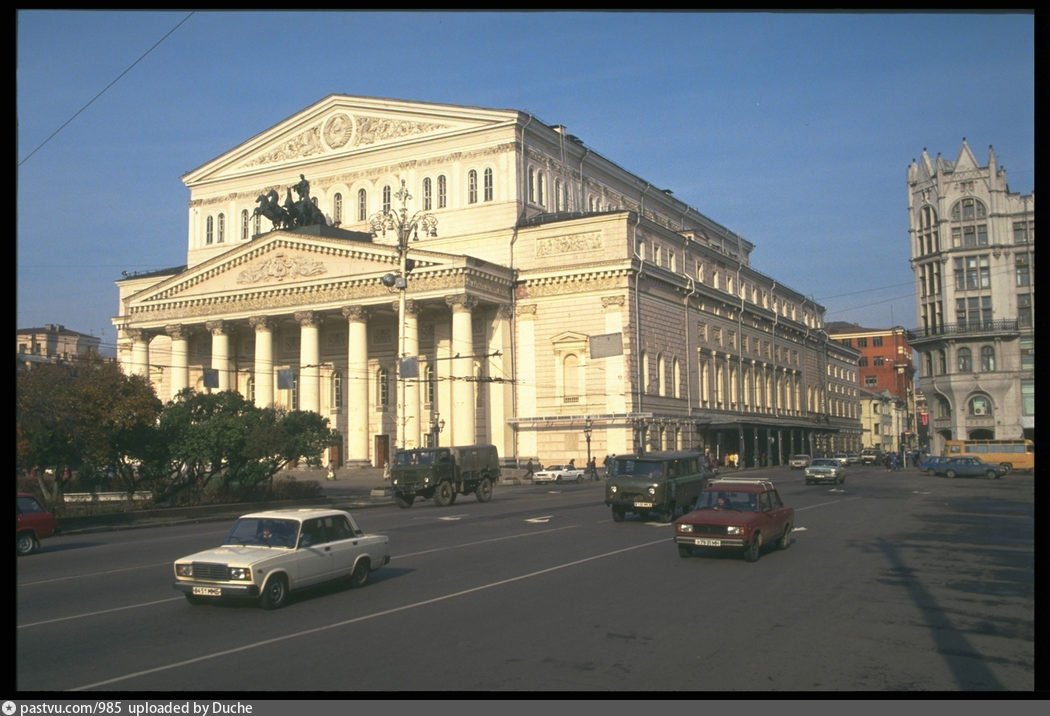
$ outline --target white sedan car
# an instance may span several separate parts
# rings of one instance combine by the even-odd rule
[[[537,483],[544,482],[581,482],[584,478],[584,469],[569,465],[551,465],[544,469],[536,472],[533,476],[533,481]]]
[[[270,510],[243,515],[233,525],[222,546],[180,558],[174,562],[175,589],[183,592],[189,602],[197,604],[223,597],[255,599],[264,609],[276,609],[286,604],[290,591],[332,580],[347,578],[351,587],[364,586],[370,573],[390,561],[387,536],[364,534],[348,512],[325,508]]]

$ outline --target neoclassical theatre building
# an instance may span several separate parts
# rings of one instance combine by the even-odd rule
[[[382,466],[394,447],[494,443],[504,459],[563,461],[639,450],[702,448],[750,462],[782,462],[793,452],[860,448],[856,350],[829,339],[823,328],[823,307],[750,267],[753,244],[594,151],[567,130],[520,111],[331,95],[183,176],[189,195],[186,266],[137,274],[119,280],[118,355],[126,370],[148,376],[164,401],[186,388],[239,391],[257,404],[317,411],[342,435],[326,456],[338,464]],[[283,221],[274,210],[305,216],[304,196],[324,215],[321,221]]]

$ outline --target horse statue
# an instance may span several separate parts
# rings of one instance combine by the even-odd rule
[[[322,211],[307,197],[303,197],[297,202],[292,200],[291,188],[287,188],[286,198],[283,209],[291,219],[295,227],[300,227],[319,224],[326,225],[327,221]]]
[[[278,193],[272,188],[267,194],[259,195],[256,200],[258,205],[253,212],[252,217],[260,215],[270,220],[273,225],[272,230],[276,230],[280,228],[291,228],[293,222],[288,212],[277,203]]]

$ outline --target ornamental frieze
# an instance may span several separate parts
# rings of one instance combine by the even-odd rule
[[[315,126],[284,142],[270,152],[260,155],[242,165],[247,168],[261,165],[281,162],[294,159],[299,159],[320,153],[323,149],[320,134],[320,127]]]
[[[282,281],[288,279],[315,276],[327,273],[324,264],[320,261],[300,256],[289,256],[280,253],[262,262],[256,264],[240,272],[237,277],[237,284],[244,285],[270,280]]]
[[[602,249],[604,245],[601,232],[590,233],[537,239],[536,244],[536,256],[540,258],[552,256],[598,250]]]

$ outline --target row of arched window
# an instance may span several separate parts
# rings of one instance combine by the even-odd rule
[[[353,213],[350,217],[345,216],[344,195],[339,191],[332,195],[331,211],[327,216],[332,225],[340,225],[346,222],[365,222],[376,209],[370,204],[369,191],[365,188],[359,188],[356,192]],[[431,177],[423,177],[419,186],[418,206],[409,208],[427,211],[449,208],[449,181],[445,173]],[[495,197],[495,177],[493,168],[485,168],[481,170],[471,169],[466,173],[465,201],[467,205],[493,201]],[[226,214],[220,213],[205,217],[204,242],[206,246],[228,242]],[[239,240],[246,240],[262,232],[261,217],[246,209],[240,212]],[[393,208],[394,187],[388,183],[379,190],[380,201],[378,209],[385,213]]]
[[[992,372],[996,371],[996,360],[994,346],[986,345],[981,347],[975,364],[975,355],[969,347],[964,346],[956,349],[955,373]],[[944,349],[934,352],[924,353],[925,365],[927,376],[948,374],[948,354]],[[979,368],[975,369],[976,364]]]

